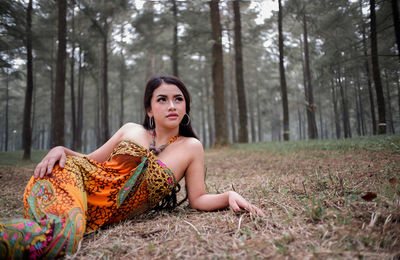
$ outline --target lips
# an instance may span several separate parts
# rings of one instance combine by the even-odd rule
[[[172,119],[177,119],[178,118],[178,114],[176,113],[169,113],[167,116],[167,118]]]

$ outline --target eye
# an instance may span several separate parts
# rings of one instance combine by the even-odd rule
[[[185,101],[184,100],[184,98],[182,97],[176,97],[176,99],[175,100],[179,102]]]
[[[166,100],[166,98],[164,97],[159,97],[157,100],[157,102],[165,102]]]

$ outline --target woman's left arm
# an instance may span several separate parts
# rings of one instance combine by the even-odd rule
[[[190,162],[185,174],[185,179],[187,187],[190,206],[195,209],[207,211],[211,211],[225,208],[229,206],[236,212],[240,211],[241,208],[245,209],[251,212],[254,212],[260,215],[264,216],[264,213],[260,209],[246,201],[243,197],[234,191],[230,191],[220,194],[207,194],[206,192],[204,180],[204,151],[201,143],[197,140],[195,141],[191,141],[190,144],[191,158]]]

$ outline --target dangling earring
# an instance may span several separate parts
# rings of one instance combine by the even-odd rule
[[[149,123],[150,129],[154,129],[154,118],[152,117],[149,118]]]
[[[188,126],[190,123],[191,119],[189,115],[189,114],[186,113],[183,118],[184,118],[186,115],[188,119],[187,123],[183,124],[182,124],[183,120],[182,118],[181,124],[183,125],[184,126]]]

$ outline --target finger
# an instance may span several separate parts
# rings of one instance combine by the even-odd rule
[[[257,207],[253,205],[252,204],[252,208],[255,214],[256,213],[258,215],[262,216],[266,216],[265,215],[263,211]]]
[[[234,212],[239,212],[240,211],[240,207],[239,206],[235,200],[234,199],[231,203],[230,207],[231,207]]]
[[[51,173],[54,166],[56,162],[56,160],[54,159],[50,159],[47,165],[47,172],[48,174]]]
[[[46,171],[46,166],[42,166],[44,167],[41,167],[40,171],[39,178],[43,178]]]
[[[39,171],[39,178],[43,178],[44,175],[47,169],[48,160],[44,161],[42,161],[41,164]]]
[[[66,155],[67,154],[63,153],[59,161],[59,166],[62,168],[64,168],[66,159]]]
[[[34,177],[37,178],[40,172],[40,167],[41,163],[39,163],[36,167],[34,171]]]

